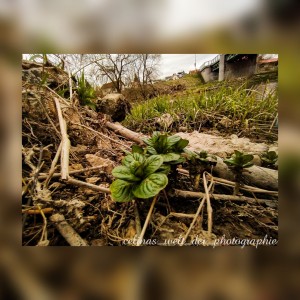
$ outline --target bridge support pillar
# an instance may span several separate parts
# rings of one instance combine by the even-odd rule
[[[225,55],[223,54],[220,55],[219,66],[219,76],[218,80],[221,81],[225,80],[224,79],[225,69]]]

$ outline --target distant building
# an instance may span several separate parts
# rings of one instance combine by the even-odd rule
[[[169,76],[165,77],[165,80],[177,80],[182,77],[186,74],[185,71],[180,71],[182,72],[175,73],[171,76]]]

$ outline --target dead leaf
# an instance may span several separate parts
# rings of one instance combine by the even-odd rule
[[[83,168],[82,164],[71,164],[69,167],[69,171],[78,170],[84,169]]]
[[[93,154],[86,154],[85,156],[87,160],[93,167],[96,166],[103,166],[105,172],[106,171],[107,173],[111,173],[111,172],[114,167],[114,162],[108,159],[105,159]]]
[[[89,177],[91,178],[86,178],[86,182],[92,184],[96,184],[96,182],[101,178],[99,177]]]

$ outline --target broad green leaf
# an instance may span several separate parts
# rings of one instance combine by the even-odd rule
[[[146,148],[148,153],[153,155],[157,155],[158,154],[156,150],[151,146],[149,146]]]
[[[125,157],[122,161],[122,164],[125,166],[129,167],[132,162],[137,161],[142,163],[144,160],[145,159],[143,155],[139,153],[132,153],[134,154],[130,154],[126,156]]]
[[[231,165],[236,165],[236,163],[234,159],[232,158],[228,159],[224,159],[224,163]]]
[[[183,157],[180,157],[180,158],[174,161],[170,161],[169,163],[173,165],[174,164],[179,164],[184,162],[187,160]]]
[[[154,173],[149,176],[141,182],[138,186],[134,186],[132,190],[132,193],[138,198],[146,199],[154,196],[158,194],[161,190],[165,188],[168,183],[168,179],[166,175],[161,173]]]
[[[162,157],[164,162],[169,162],[177,160],[180,158],[180,155],[175,153],[168,153],[166,154],[161,154]]]
[[[269,151],[268,154],[267,153],[269,159],[272,160],[277,160],[278,158],[278,156],[276,152],[274,151]]]
[[[278,156],[276,152],[274,151],[268,151],[268,152],[262,155],[261,159],[265,162],[271,164],[275,164],[278,159]]]
[[[162,173],[168,175],[171,170],[171,166],[169,165],[163,165],[165,164],[161,165],[159,169],[157,171],[158,173]]]
[[[243,168],[247,168],[253,166],[253,163],[251,162],[249,162],[245,164],[244,163]]]
[[[243,155],[243,164],[245,164],[251,162],[253,159],[254,158],[253,155],[247,154],[249,155]]]
[[[143,148],[137,145],[132,145],[132,152],[134,153],[138,153],[143,154],[144,152]]]
[[[137,161],[135,161],[131,163],[129,168],[134,175],[142,179],[143,177],[144,179],[143,173],[144,175],[144,164]]]
[[[179,153],[183,152],[183,150],[189,143],[189,141],[185,139],[180,139],[178,142],[173,145],[172,150],[177,153]]]
[[[151,138],[144,138],[143,140],[147,145],[152,146],[155,144],[160,135],[160,132],[155,131],[155,133],[154,131]]]
[[[168,142],[167,137],[168,139],[167,135],[160,135],[157,140],[153,146],[157,152],[158,154],[162,154],[167,152],[168,148]]]
[[[243,155],[243,153],[237,150],[234,150],[234,153],[236,157],[239,157]]]
[[[133,200],[134,196],[133,197],[132,191],[133,183],[128,182],[120,179],[117,179],[110,185],[110,189],[113,200],[117,201],[118,202],[127,202]]]
[[[174,135],[173,136],[167,137],[167,146],[168,150],[170,148],[181,140],[181,137]]]
[[[117,178],[129,181],[139,181],[142,179],[136,176],[135,176],[133,172],[131,172],[130,168],[129,168],[125,166],[116,166],[112,171],[112,175]]]
[[[161,155],[153,155],[151,156],[145,160],[144,165],[143,175],[146,177],[155,172],[163,163],[163,159]]]

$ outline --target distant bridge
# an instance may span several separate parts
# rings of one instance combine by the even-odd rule
[[[213,72],[218,70],[219,68],[220,55],[217,55],[216,57],[211,60],[207,61],[200,66],[199,70],[200,72],[207,67],[211,67],[211,71]],[[230,61],[239,56],[245,56],[245,54],[225,54],[225,61]]]

